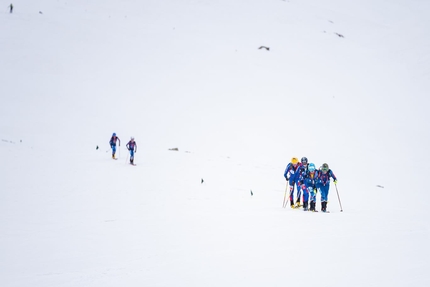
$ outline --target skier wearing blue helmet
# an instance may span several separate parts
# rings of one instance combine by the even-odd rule
[[[118,141],[120,147],[120,140],[117,136],[116,133],[113,133],[111,138],[109,142],[110,145],[112,150],[112,159],[117,159],[115,158],[116,148],[116,142]]]
[[[316,211],[315,207],[316,205],[316,185],[317,181],[318,173],[314,164],[310,163],[308,166],[308,170],[306,172],[304,176],[304,184],[302,185],[303,195],[303,206],[305,211],[309,210],[312,211]],[[308,210],[308,206],[309,194],[310,196],[310,207]]]

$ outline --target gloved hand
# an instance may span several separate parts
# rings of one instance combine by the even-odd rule
[[[287,175],[286,180],[289,181],[289,177]]]
[[[317,190],[318,189],[314,188],[314,193],[317,194]]]
[[[334,184],[337,184],[337,180],[334,180]]]

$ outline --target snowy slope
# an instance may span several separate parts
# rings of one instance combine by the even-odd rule
[[[0,110],[0,286],[407,286],[429,286],[430,280],[425,269],[429,263],[428,194],[421,183],[429,171],[428,99],[430,69],[428,3],[424,1],[337,1],[240,1],[94,1],[43,1],[14,2],[14,13],[10,15],[5,1],[0,15],[2,56],[0,60],[1,105]],[[326,161],[336,174],[344,212],[340,212],[335,186],[330,187],[329,215],[281,208],[285,189],[284,168],[292,156],[306,156],[318,166]],[[125,144],[134,135],[138,145],[135,168],[127,164]],[[117,161],[111,160],[108,142],[113,131],[122,139]],[[270,47],[270,51],[258,49],[261,45]]]

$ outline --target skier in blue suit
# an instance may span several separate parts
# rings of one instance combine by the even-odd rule
[[[326,212],[327,212],[327,206],[328,196],[330,185],[330,178],[333,178],[334,183],[336,184],[337,182],[337,178],[329,167],[327,163],[324,163],[320,169],[318,173],[317,184],[317,188],[320,190],[321,194],[321,211]]]
[[[317,190],[316,185],[318,174],[318,173],[314,164],[311,162],[308,166],[308,170],[306,172],[304,176],[304,184],[302,185],[303,195],[303,206],[305,211],[307,211],[308,209],[308,204],[309,194],[310,196],[310,206],[309,210],[311,211],[317,211],[315,210],[316,200],[316,192]]]
[[[302,186],[304,182],[304,178],[306,173],[308,169],[308,160],[306,157],[302,157],[301,160],[300,166],[297,173],[297,196],[295,208],[300,207],[300,199],[302,191]]]
[[[126,146],[127,148],[130,152],[130,164],[134,165],[134,155],[137,151],[137,145],[134,139],[134,137],[131,137],[130,141],[128,142]]]
[[[294,188],[297,182],[298,173],[300,166],[299,162],[297,158],[293,157],[291,161],[287,166],[284,172],[284,176],[285,178],[289,183],[290,194],[289,197],[291,208],[295,208],[294,201],[294,192],[295,188]],[[300,196],[297,200],[300,202]]]
[[[116,147],[116,143],[118,140],[119,144],[120,147],[120,140],[117,136],[116,133],[113,133],[111,138],[109,142],[110,145],[112,150],[112,158],[115,159]]]

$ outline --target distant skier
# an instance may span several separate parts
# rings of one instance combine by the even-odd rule
[[[116,143],[118,140],[119,144],[120,147],[120,140],[117,136],[116,133],[113,133],[111,138],[109,142],[110,145],[112,150],[112,159],[117,159],[115,158],[116,148]]]
[[[320,169],[318,173],[317,182],[317,187],[320,191],[321,193],[321,211],[326,212],[327,212],[327,206],[328,196],[330,185],[330,178],[333,178],[335,185],[337,182],[337,178],[329,167],[327,163],[324,163]]]
[[[129,151],[130,151],[130,164],[135,165],[134,162],[134,155],[137,151],[137,145],[134,139],[134,137],[131,137],[130,141],[128,142],[126,146]]]
[[[290,162],[287,166],[284,172],[284,176],[285,178],[289,183],[290,194],[289,197],[291,208],[295,208],[294,201],[294,194],[295,186],[297,183],[297,179],[299,168],[300,167],[299,162],[297,158],[293,157]],[[298,198],[299,203],[300,202],[300,198]]]
[[[12,2],[9,6],[10,10],[10,13],[13,13],[13,6]]]
[[[303,207],[305,211],[309,210],[312,211],[316,211],[315,207],[316,205],[316,193],[317,189],[316,185],[318,174],[318,173],[314,164],[310,163],[308,166],[307,170],[304,175],[304,182],[302,186],[303,194]],[[310,206],[308,209],[308,204],[309,194],[310,196]]]

